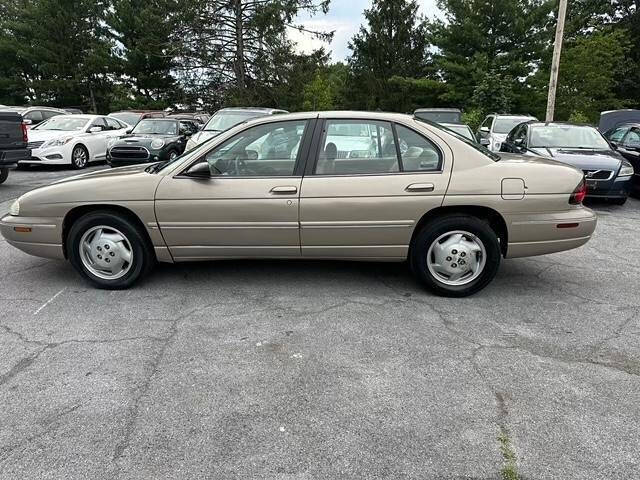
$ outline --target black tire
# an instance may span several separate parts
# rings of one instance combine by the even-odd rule
[[[7,168],[0,168],[0,184],[4,183],[7,179],[9,174],[9,169]]]
[[[89,154],[88,150],[82,145],[77,145],[73,148],[72,153],[71,164],[74,169],[83,169],[87,167],[90,161]],[[84,161],[81,161],[79,156],[77,157],[76,153],[80,154],[84,154]]]
[[[114,290],[128,288],[145,276],[151,269],[155,263],[155,255],[151,245],[141,228],[128,218],[117,213],[108,211],[97,211],[85,215],[77,220],[70,229],[66,242],[66,247],[69,260],[76,270],[91,283],[98,288]],[[114,228],[123,234],[130,245],[132,254],[131,266],[125,275],[116,279],[107,279],[101,278],[92,273],[84,264],[80,252],[80,242],[84,234],[92,228],[102,226]]]
[[[609,201],[611,204],[620,206],[624,205],[627,201],[627,197],[622,197],[624,198],[610,198]]]
[[[498,270],[501,259],[500,245],[496,234],[486,221],[468,215],[457,214],[435,218],[428,223],[417,233],[412,242],[409,259],[412,272],[416,275],[421,282],[436,294],[448,297],[463,297],[471,295],[481,290],[492,281]],[[449,285],[443,282],[428,269],[427,262],[427,255],[432,244],[443,235],[457,231],[465,231],[477,237],[482,243],[486,252],[485,264],[478,276],[463,285]]]

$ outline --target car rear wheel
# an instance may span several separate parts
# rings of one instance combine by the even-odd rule
[[[4,183],[7,179],[9,174],[9,169],[7,168],[0,168],[0,184]]]
[[[105,289],[123,289],[131,286],[148,272],[153,265],[155,260],[152,250],[140,228],[127,218],[111,212],[105,211],[90,213],[77,220],[72,226],[67,239],[67,250],[70,261],[76,270],[97,287]]]
[[[497,273],[501,257],[500,246],[497,235],[487,223],[476,217],[464,215],[453,215],[434,219],[424,226],[414,239],[411,248],[410,261],[413,272],[426,286],[439,295],[454,297],[462,297],[474,294],[490,283]]]
[[[76,169],[83,169],[88,165],[89,161],[89,155],[87,150],[83,145],[78,145],[73,148],[72,154],[72,166]]]

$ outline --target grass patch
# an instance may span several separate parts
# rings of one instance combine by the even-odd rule
[[[516,456],[514,451],[507,430],[501,427],[501,432],[498,438],[500,444],[500,448],[504,461],[504,465],[501,471],[501,476],[502,480],[519,480],[519,476],[517,470]]]

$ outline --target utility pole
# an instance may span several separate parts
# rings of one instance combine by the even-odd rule
[[[546,121],[549,122],[553,121],[554,117],[555,104],[559,66],[563,39],[567,5],[567,0],[559,0],[559,8],[554,47],[548,92],[548,98],[546,114]]]

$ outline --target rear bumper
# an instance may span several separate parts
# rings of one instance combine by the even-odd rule
[[[25,148],[26,149],[4,150],[0,150],[0,166],[3,167],[11,166],[17,164],[19,161],[27,159],[30,157],[30,150]]]
[[[24,217],[17,217],[8,215],[0,220],[0,232],[9,244],[28,254],[40,257],[56,259],[64,259],[64,251],[61,243],[62,235],[61,231],[62,219],[56,218]],[[30,232],[17,232],[16,228],[30,229]]]
[[[587,208],[581,206],[564,212],[556,212],[534,215],[512,215],[507,218],[509,233],[509,242],[507,248],[506,258],[515,258],[548,254],[580,247],[589,241],[596,227],[597,218],[594,212]]]

